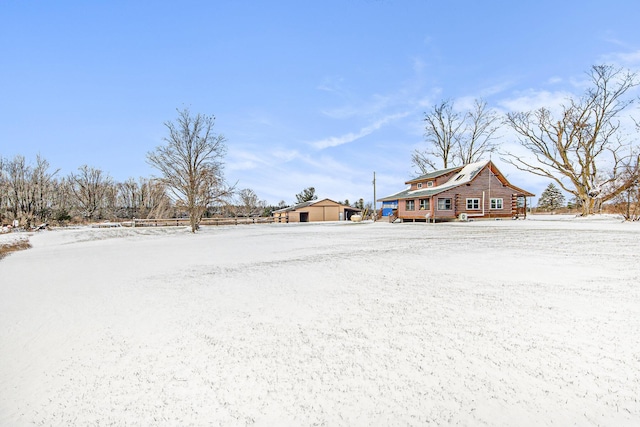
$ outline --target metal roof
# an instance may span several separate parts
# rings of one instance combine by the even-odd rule
[[[453,167],[439,170],[433,171],[410,180],[404,183],[409,184],[415,182],[424,180],[433,179],[451,172],[454,171],[459,170],[463,168],[463,166],[459,166],[457,167]]]
[[[423,176],[407,182],[407,184],[440,176],[453,171],[458,170],[448,181],[440,185],[423,189],[412,190],[409,188],[395,194],[379,199],[377,201],[387,201],[412,198],[430,197],[445,191],[471,182],[485,167],[490,166],[492,172],[495,173],[499,180],[509,187],[521,193],[526,196],[533,196],[533,194],[512,185],[508,182],[491,161],[481,161],[465,165],[461,167],[444,169],[423,175]]]
[[[289,212],[314,205],[318,203],[328,201],[345,208],[346,209],[354,211],[361,211],[361,209],[339,203],[327,198],[323,198],[325,199],[307,201],[285,208],[273,211],[273,213],[282,213]]]

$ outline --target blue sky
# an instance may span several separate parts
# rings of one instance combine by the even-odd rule
[[[423,113],[442,99],[453,99],[461,108],[480,96],[499,111],[526,110],[562,101],[569,93],[581,94],[586,71],[594,64],[610,63],[638,70],[640,65],[639,1],[460,1],[368,0],[262,2],[237,0],[199,1],[0,1],[0,156],[7,158],[20,154],[33,161],[39,152],[64,176],[84,164],[104,170],[117,181],[156,173],[144,159],[166,134],[163,123],[176,118],[176,108],[190,107],[191,111],[216,115],[216,131],[227,137],[226,178],[241,188],[251,188],[263,199],[275,204],[282,199],[291,204],[302,189],[314,185],[319,196],[340,200],[373,199],[372,174],[376,170],[378,198],[399,191],[415,172],[410,163],[412,150],[424,147]],[[514,184],[539,194],[549,182],[511,169],[494,158]],[[509,145],[513,140],[507,133],[501,142]]]

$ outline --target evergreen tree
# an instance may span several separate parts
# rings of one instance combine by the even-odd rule
[[[313,187],[309,187],[304,189],[301,193],[296,194],[297,203],[301,203],[317,199],[317,195],[315,193],[315,188]]]
[[[565,197],[557,187],[551,182],[543,192],[538,202],[538,208],[544,210],[549,211],[553,211],[563,206],[564,206]]]

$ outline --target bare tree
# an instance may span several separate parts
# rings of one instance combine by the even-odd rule
[[[139,214],[141,218],[167,218],[174,209],[174,205],[170,197],[168,196],[166,187],[163,183],[156,180],[141,179],[140,192],[140,212]]]
[[[195,233],[199,226],[200,221],[208,206],[215,201],[229,195],[233,189],[225,185],[223,178],[223,165],[222,160],[226,152],[225,139],[222,135],[216,135],[213,131],[215,117],[199,114],[192,116],[187,108],[178,111],[178,117],[176,122],[165,122],[169,135],[163,139],[167,144],[158,147],[152,152],[148,153],[147,158],[150,165],[160,171],[161,176],[158,180],[169,189],[176,200],[177,207],[184,209],[188,214],[190,219],[191,231]]]
[[[628,220],[636,220],[640,219],[640,176],[637,165],[630,165],[622,169],[620,174],[622,182],[631,182],[631,184],[624,190],[620,192],[610,199],[610,204],[615,212],[621,214]]]
[[[99,217],[102,209],[109,205],[108,198],[112,196],[112,188],[113,184],[111,178],[101,170],[84,165],[79,168],[77,174],[71,173],[69,176],[70,189],[76,201],[76,207],[85,219],[95,219]]]
[[[71,189],[72,185],[68,177],[66,177],[55,181],[54,186],[55,188],[52,197],[53,215],[52,213],[53,218],[61,224],[72,219],[71,214],[76,204],[74,195]]]
[[[23,156],[18,155],[12,160],[4,163],[2,175],[0,179],[3,183],[3,188],[0,192],[4,194],[3,198],[6,211],[5,215],[17,220],[22,224],[30,227],[35,220],[47,221],[52,213],[52,198],[54,187],[53,178],[57,171],[49,172],[49,163],[38,154],[35,167],[30,165]]]
[[[17,219],[21,223],[25,223],[30,226],[31,217],[28,198],[29,194],[29,185],[31,170],[23,156],[18,155],[12,160],[7,163],[6,168],[6,172],[8,188],[8,209],[13,219]]]
[[[119,217],[123,217],[130,218],[139,217],[140,205],[140,185],[133,178],[129,178],[124,182],[117,183],[117,189],[118,205],[120,212]]]
[[[144,178],[135,179],[130,178],[124,182],[118,184],[118,208],[122,214],[119,216],[130,218],[157,218],[169,216],[172,206],[171,199],[167,196],[164,185],[156,180],[151,180]]]
[[[36,164],[31,173],[31,187],[30,192],[33,203],[33,215],[41,221],[47,222],[52,215],[54,206],[53,201],[53,195],[55,191],[56,184],[53,177],[57,174],[59,170],[49,171],[50,166],[47,160],[39,155],[36,158]]]
[[[7,162],[0,156],[0,225],[3,225],[5,223],[5,219],[8,215],[9,205],[9,188],[8,179],[5,170]]]
[[[238,195],[239,201],[240,213],[242,216],[249,217],[259,215],[264,208],[261,204],[256,193],[251,189],[244,189],[239,191]]]
[[[425,113],[425,137],[428,147],[425,151],[415,150],[412,155],[412,164],[423,174],[438,168],[440,162],[442,168],[463,165],[477,161],[486,153],[494,150],[495,142],[495,136],[499,122],[499,116],[487,107],[486,100],[475,100],[473,109],[463,113],[455,111],[453,101],[447,100],[433,106],[431,111]]]
[[[475,100],[473,109],[466,113],[465,120],[466,125],[464,134],[458,141],[456,158],[459,160],[461,165],[472,163],[478,161],[487,153],[495,150],[495,134],[499,128],[500,116],[492,110],[488,109],[486,101],[482,100]]]
[[[425,113],[425,138],[429,148],[423,151],[415,150],[412,156],[412,162],[422,173],[426,173],[431,170],[437,169],[436,160],[440,160],[443,168],[448,168],[454,160],[454,155],[456,148],[464,130],[464,118],[458,113],[454,111],[454,105],[452,100],[445,100],[438,104],[433,106],[431,111]]]
[[[589,74],[591,86],[580,99],[570,98],[557,118],[546,107],[531,112],[514,112],[507,115],[506,121],[519,135],[518,143],[532,155],[532,159],[508,152],[503,153],[503,160],[522,170],[554,180],[564,190],[573,195],[580,201],[583,215],[593,214],[598,204],[610,200],[634,185],[637,181],[639,170],[639,157],[633,146],[625,142],[619,118],[621,114],[634,100],[624,97],[629,90],[638,84],[637,75],[608,65],[592,66]]]

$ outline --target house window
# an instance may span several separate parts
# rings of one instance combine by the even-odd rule
[[[419,209],[422,210],[429,210],[430,208],[430,199],[420,199],[419,202]]]
[[[422,183],[418,183],[417,186],[417,188],[422,188]]]
[[[413,200],[406,200],[406,211],[414,211],[415,209],[415,201]]]
[[[491,198],[490,201],[490,209],[503,209],[503,199],[501,198]]]
[[[427,187],[433,187],[434,183],[433,181],[428,181],[427,183]]]
[[[438,201],[438,210],[451,210],[452,206],[451,202],[451,198],[439,198]]]
[[[466,206],[467,210],[479,210],[480,208],[480,199],[478,198],[467,198],[466,201]]]

